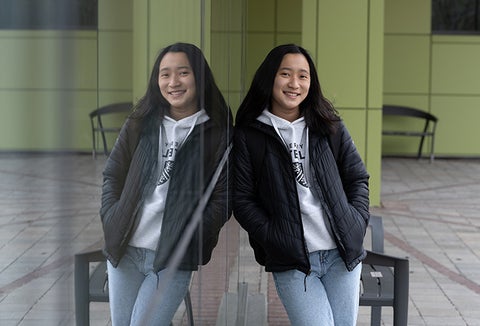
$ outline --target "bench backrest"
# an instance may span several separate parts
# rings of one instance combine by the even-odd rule
[[[116,135],[120,130],[126,116],[131,112],[134,103],[128,102],[123,102],[119,103],[115,103],[106,105],[95,110],[89,113],[91,123],[92,135],[92,148],[94,158],[97,151],[97,141],[101,140],[103,145],[103,150],[105,155],[108,156],[109,152],[109,148],[107,144],[107,140],[106,133],[111,133]],[[115,121],[115,125],[104,125],[102,118],[107,115],[118,115],[122,114],[116,118],[119,122]]]
[[[384,253],[384,231],[382,217],[380,216],[371,215],[370,218],[369,222],[369,226],[371,229],[371,250],[378,253]]]
[[[395,115],[406,116],[424,119],[429,120],[435,122],[437,122],[437,117],[425,111],[418,109],[410,107],[394,105],[384,105],[382,111],[383,109],[383,115]]]

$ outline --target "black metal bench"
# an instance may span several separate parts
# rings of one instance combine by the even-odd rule
[[[75,317],[77,326],[88,326],[90,323],[90,302],[109,302],[108,287],[107,268],[105,258],[100,250],[96,250],[79,253],[75,255],[75,268],[74,272],[75,284]],[[186,310],[188,325],[192,326],[194,325],[191,299],[188,291],[184,299]],[[91,274],[90,272],[90,263],[98,263]]]
[[[372,215],[370,221],[372,250],[367,251],[367,256],[363,263],[361,278],[360,306],[371,306],[371,326],[381,326],[381,307],[386,306],[391,306],[394,312],[393,317],[394,326],[406,326],[408,318],[409,263],[408,259],[394,257],[383,254],[384,250],[384,236],[383,225],[381,217]],[[101,250],[81,252],[75,255],[75,304],[76,324],[80,326],[89,325],[90,314],[89,309],[90,302],[108,302],[108,284],[106,262]],[[188,292],[185,301],[188,325],[194,325],[190,294]],[[90,272],[90,263],[98,263],[91,274]]]
[[[421,159],[424,141],[426,137],[431,137],[429,158],[432,163],[434,159],[434,150],[435,132],[438,119],[437,117],[425,111],[410,107],[395,105],[383,105],[382,112],[383,116],[395,116],[417,118],[425,121],[423,130],[419,131],[405,130],[389,130],[384,128],[382,131],[382,135],[397,136],[407,136],[420,137],[420,141],[417,155],[417,159]]]
[[[383,254],[384,250],[384,236],[383,225],[381,217],[372,215],[370,221],[372,244],[372,250],[367,251],[367,258],[363,261],[361,281],[360,306],[371,306],[371,326],[380,326],[381,322],[381,310],[382,306],[391,306],[393,309],[393,326],[406,326],[408,319],[408,302],[409,280],[409,263],[408,259],[394,257]]]

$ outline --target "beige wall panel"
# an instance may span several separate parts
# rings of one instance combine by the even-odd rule
[[[418,36],[410,35],[406,36],[392,35],[385,35],[384,68],[384,93],[396,93],[427,94],[429,91],[430,41],[429,36]]]
[[[247,0],[247,17],[246,19],[247,23],[246,30],[249,32],[253,31],[256,32],[275,32],[275,4],[276,0],[264,0],[260,1],[256,0]]]
[[[302,1],[298,0],[294,3],[290,0],[276,0],[276,20],[277,32],[298,33],[300,34],[302,26],[301,24],[302,20]]]
[[[0,139],[0,149],[5,150],[72,150],[80,147],[90,149],[90,127],[88,113],[96,107],[97,95],[96,91],[34,91],[0,91],[0,103],[6,103],[10,107],[15,109],[7,112],[7,119],[0,119],[0,129],[3,135]]]
[[[418,150],[419,143],[420,139],[416,137],[396,136],[383,136],[382,141],[382,155],[387,156],[403,156],[416,157]],[[424,146],[428,145],[427,142]]]
[[[385,8],[387,9],[385,12],[385,33],[389,34],[393,33],[410,34],[430,34],[431,27],[431,0],[385,0]]]
[[[132,41],[133,46],[132,51],[132,77],[133,101],[136,102],[144,95],[150,72],[151,66],[150,68],[148,45],[148,18],[148,0],[135,0],[133,4]]]
[[[301,45],[307,49],[309,49],[309,52],[313,58],[317,58],[317,26],[318,18],[317,20],[318,8],[318,1],[314,0],[303,0],[302,3],[302,41]]]
[[[325,0],[320,2],[318,10],[318,38],[316,62],[321,83],[326,96],[338,107],[365,108],[366,104],[367,76],[367,53],[368,37],[367,32],[368,10],[367,1],[342,2],[331,0]]]
[[[245,14],[241,12],[246,9],[246,1],[230,0],[212,0],[211,4],[212,12],[212,31],[210,35],[211,41],[211,60],[209,60],[215,79],[225,99],[233,111],[239,106],[240,98],[244,85],[244,58],[245,52],[243,47],[245,46],[244,42]]]
[[[212,43],[211,59],[209,63],[214,74],[215,80],[222,92],[229,90],[230,91],[240,91],[242,87],[241,82],[241,67],[242,57],[241,41],[242,35],[239,33],[211,33]]]
[[[293,43],[299,45],[301,44],[302,38],[301,33],[278,33],[276,36],[276,43],[277,45]]]
[[[11,37],[0,38],[0,46],[2,54],[0,81],[0,88],[37,89],[61,88],[66,89],[78,88],[87,89],[95,89],[97,84],[96,71],[97,44],[96,39],[96,33],[69,33],[63,34],[54,32],[41,34],[33,32],[29,36],[19,37],[13,32]]]
[[[182,0],[168,1],[151,0],[149,3],[149,31],[148,29],[149,36],[148,45],[149,49],[150,65],[153,63],[160,49],[170,44],[177,42],[185,42],[192,43],[200,47],[201,45],[201,23],[202,19],[201,12],[201,1]]]
[[[480,96],[471,97],[471,96],[434,96],[432,98],[432,113],[439,118],[437,130],[437,135],[435,147],[435,151],[437,155],[458,156],[474,156],[478,157],[480,154],[480,130],[479,126],[480,116]]]
[[[246,74],[246,89],[250,86],[253,76],[255,72],[270,50],[275,46],[273,33],[247,33],[247,42],[246,51],[247,55],[246,62],[247,67]]]
[[[125,32],[99,32],[99,86],[100,90],[109,89],[132,90],[132,34],[129,30]]]
[[[205,22],[205,31],[210,30],[210,1],[206,0],[205,14],[201,15],[201,1],[181,0],[170,1],[154,0],[135,0],[133,3],[133,77],[134,100],[137,101],[144,94],[148,80],[155,60],[158,54],[164,47],[177,42],[183,42],[192,43],[202,48],[202,22]],[[204,45],[203,52],[208,59],[210,55],[210,40],[208,35],[203,39]]]
[[[243,29],[244,21],[243,20],[244,14],[241,13],[244,11],[243,5],[246,0],[211,0],[212,15],[211,28],[213,32],[224,31],[233,32],[241,32]]]
[[[433,44],[432,51],[432,94],[470,94],[480,96],[480,37],[476,35],[477,43],[451,43]]]
[[[382,121],[382,114],[381,109],[371,109],[367,111],[366,130],[367,148],[363,158],[370,174],[370,194],[371,206],[380,206],[381,182],[381,137],[378,136],[381,135]]]
[[[351,135],[360,154],[365,161],[366,158],[366,138],[365,127],[367,122],[366,117],[365,111],[358,110],[354,109],[341,109],[339,111],[340,115],[344,121]]]
[[[98,0],[98,17],[99,15],[98,28],[100,30],[132,30],[132,21],[133,17],[132,13],[133,7],[133,1],[139,1],[137,0]],[[114,10],[111,8],[115,8]]]
[[[369,8],[369,27],[368,31],[369,35],[368,40],[368,77],[367,103],[367,107],[372,108],[380,108],[383,103],[383,65],[384,43],[384,25],[383,21],[384,11],[383,0],[371,0],[372,4]]]
[[[378,112],[382,103],[383,73],[383,31],[384,3],[380,0],[339,1],[331,0],[303,0],[302,19],[302,43],[315,59],[318,69],[320,81],[325,94],[333,103],[340,113],[350,131],[371,175],[371,204],[377,207],[380,203],[380,181],[381,177],[380,140],[381,114]],[[374,127],[369,126],[370,123],[377,123]]]

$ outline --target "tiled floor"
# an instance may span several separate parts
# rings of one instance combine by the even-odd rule
[[[76,252],[100,246],[102,233],[98,213],[100,198],[101,175],[104,159],[93,160],[89,155],[56,156],[40,155],[34,156],[2,154],[0,161],[0,325],[74,325],[73,256]],[[387,254],[410,257],[410,283],[409,325],[453,325],[480,325],[480,220],[480,160],[437,160],[432,164],[411,159],[384,159],[382,170],[382,207],[372,208],[372,213],[383,216],[385,228],[385,250]],[[193,280],[192,299],[195,311],[196,325],[215,325],[216,313],[224,291],[235,291],[238,282],[249,282],[248,291],[267,294],[269,326],[289,325],[282,308],[271,289],[271,279],[253,261],[244,235],[238,236],[238,225],[232,219],[224,229],[213,259]],[[91,325],[109,325],[108,304],[94,303],[91,307]],[[369,325],[369,309],[361,306],[358,325]],[[391,325],[392,310],[383,308],[384,325]],[[181,324],[181,313],[174,323]]]
[[[480,258],[480,160],[437,160],[432,164],[423,161],[392,159],[385,159],[382,168],[382,207],[371,211],[384,217],[386,249],[389,254],[410,257],[410,290],[409,325],[480,325]]]

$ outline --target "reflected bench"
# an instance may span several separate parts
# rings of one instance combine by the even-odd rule
[[[90,325],[90,302],[109,302],[107,270],[106,260],[101,250],[90,251],[82,252],[75,255],[74,269],[75,289],[75,317],[77,326],[86,326]],[[184,299],[186,309],[187,321],[187,325],[194,326],[193,317],[193,313],[190,294],[188,291]],[[91,263],[97,263],[91,274],[90,267]]]
[[[126,117],[131,111],[134,103],[128,102],[122,102],[118,103],[113,103],[100,107],[89,113],[90,123],[91,121],[92,145],[92,154],[95,159],[99,149],[97,144],[101,139],[103,146],[103,152],[105,156],[109,156],[109,148],[107,144],[107,134],[112,134],[116,136],[120,131]],[[105,118],[109,117],[109,119]]]
[[[381,326],[381,308],[390,305],[393,309],[393,326],[406,326],[408,318],[409,261],[407,259],[389,256],[384,254],[384,234],[382,217],[372,215],[369,224],[371,236],[371,250],[367,250],[367,256],[363,262],[361,277],[360,306],[371,306],[371,326]],[[89,325],[90,313],[90,302],[108,302],[108,283],[106,262],[101,250],[97,250],[79,253],[75,255],[75,308],[76,324],[80,326]],[[184,298],[188,325],[194,325],[190,293]],[[97,263],[92,272],[90,270],[90,263]]]

